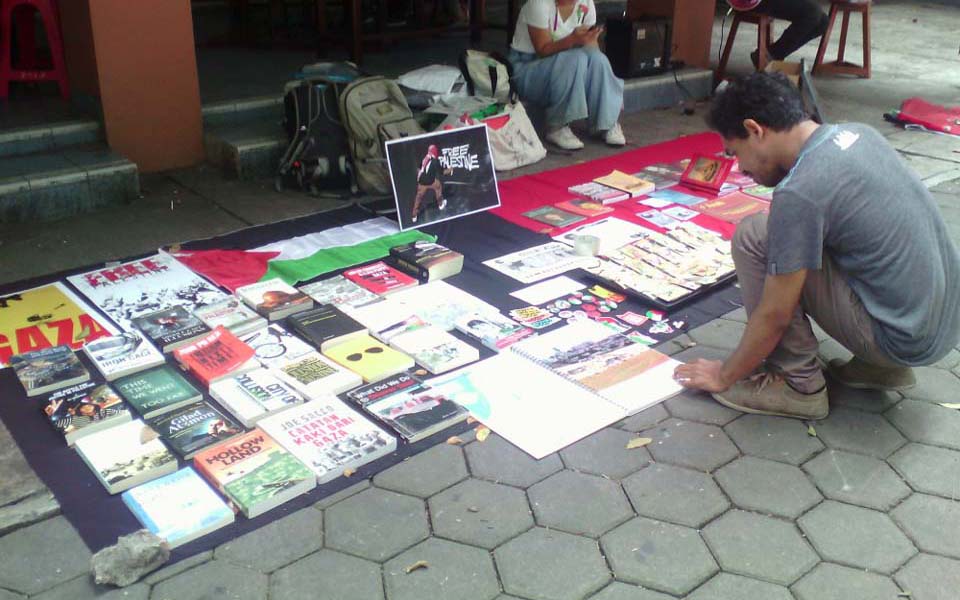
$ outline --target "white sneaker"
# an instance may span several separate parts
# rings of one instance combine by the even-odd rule
[[[564,150],[578,150],[584,147],[583,143],[571,130],[568,125],[550,132],[546,134],[545,139]]]
[[[604,140],[606,144],[613,146],[624,146],[626,142],[622,129],[619,123],[617,123],[605,133]]]
[[[447,200],[443,197],[438,205],[438,210],[443,210],[446,208],[447,204]]]

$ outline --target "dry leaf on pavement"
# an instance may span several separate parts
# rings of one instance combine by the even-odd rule
[[[628,449],[633,449],[643,447],[651,443],[653,438],[643,437],[632,438],[627,444],[626,447]]]
[[[450,436],[446,441],[447,444],[454,445],[459,445],[463,444],[463,440],[460,437],[456,436]]]
[[[480,426],[475,429],[476,436],[477,442],[482,442],[486,440],[491,433],[490,429],[485,426]]]
[[[405,572],[408,574],[414,571],[421,569],[425,569],[429,567],[428,562],[424,560],[420,560],[405,568]]]

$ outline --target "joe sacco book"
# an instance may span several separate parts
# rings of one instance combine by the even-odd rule
[[[397,209],[400,230],[416,228],[426,224],[439,222],[500,206],[500,200],[486,128],[483,124],[393,140],[386,143],[386,153]]]

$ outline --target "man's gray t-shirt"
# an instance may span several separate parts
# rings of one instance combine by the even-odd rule
[[[929,364],[945,356],[960,338],[960,257],[931,194],[880,134],[864,124],[823,125],[807,140],[795,165],[774,192],[768,224],[768,274],[784,274],[802,269],[819,270],[824,252],[835,262],[873,320],[875,341],[890,356],[907,365]]]

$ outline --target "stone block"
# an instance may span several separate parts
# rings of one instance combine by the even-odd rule
[[[692,390],[686,390],[665,401],[664,405],[673,417],[712,425],[723,426],[744,414],[719,403],[706,393]]]
[[[792,590],[797,600],[876,600],[884,598],[896,599],[900,590],[890,578],[881,575],[830,563],[822,562],[793,586]]]
[[[730,504],[710,476],[703,473],[665,464],[656,463],[624,480],[623,487],[638,514],[660,520],[698,528],[729,509]]]
[[[910,489],[886,463],[875,458],[831,449],[826,451],[807,463],[803,467],[820,490],[828,498],[886,512],[910,494]]]
[[[323,514],[310,506],[271,522],[258,529],[223,544],[215,549],[214,558],[265,573],[269,573],[321,548],[323,544]]]
[[[270,578],[269,596],[270,600],[303,600],[307,599],[340,600],[383,600],[384,594],[380,564],[375,563],[328,549],[323,549],[273,573]]]
[[[494,557],[505,593],[533,600],[579,600],[601,589],[612,579],[595,540],[558,531],[535,527],[494,550]]]
[[[647,448],[655,460],[709,472],[734,459],[739,453],[722,429],[714,426],[699,424],[672,418],[661,423],[654,428],[644,431],[642,435],[652,438],[652,443]]]
[[[873,390],[850,388],[827,377],[827,388],[831,409],[844,408],[873,413],[880,413],[884,412],[901,401],[902,397],[899,393]]]
[[[533,526],[534,521],[525,493],[517,488],[471,478],[457,484],[430,498],[428,502],[430,517],[435,535],[481,547],[491,550]]]
[[[17,530],[0,538],[0,587],[28,595],[35,594],[88,573],[91,555],[87,547],[74,529],[64,517],[57,517]]]
[[[793,600],[788,589],[779,585],[729,573],[720,573],[688,596],[686,600]]]
[[[472,442],[464,448],[470,471],[475,477],[525,488],[563,468],[562,462],[557,454],[551,454],[539,460],[534,459],[524,452],[499,436],[492,434],[483,442]]]
[[[331,506],[370,487],[370,479],[364,479],[350,486],[321,499],[312,506],[316,509],[321,510]]]
[[[424,503],[420,499],[373,487],[347,498],[325,510],[325,535],[327,547],[372,560],[382,561],[429,537],[429,529]]]
[[[874,456],[881,459],[885,458],[907,442],[882,416],[848,409],[839,408],[833,410],[827,419],[818,422],[815,427],[819,437],[828,447]]]
[[[674,597],[651,590],[617,581],[614,581],[598,593],[590,598],[590,600],[673,600]]]
[[[265,574],[218,560],[212,560],[202,565],[167,579],[154,586],[150,600],[206,600],[214,598],[229,598],[233,600],[266,600],[268,589],[268,578]]]
[[[755,457],[744,456],[718,469],[714,475],[716,481],[738,507],[759,512],[794,519],[824,499],[798,467]]]
[[[530,487],[527,494],[537,522],[541,526],[591,537],[598,537],[633,516],[633,511],[620,485],[615,481],[592,475],[563,470]]]
[[[949,371],[931,367],[918,367],[913,369],[917,379],[917,386],[902,392],[907,398],[934,403],[951,403],[960,402],[960,377]]]
[[[960,450],[960,411],[920,401],[906,399],[883,414],[906,438],[911,441]]]
[[[736,321],[723,319],[716,319],[688,332],[689,336],[699,344],[728,350],[732,350],[736,348],[745,330],[745,324]]]
[[[960,587],[960,561],[938,556],[922,554],[915,557],[894,575],[894,579],[903,590],[910,593],[909,597],[918,600],[956,600],[957,591]]]
[[[416,497],[427,498],[469,476],[462,450],[459,446],[447,444],[438,444],[396,465],[377,474],[373,480],[374,485]]]
[[[951,558],[960,559],[960,501],[921,494],[915,494],[894,509],[890,514],[893,519],[921,551],[946,556]]]
[[[60,505],[51,493],[47,491],[42,491],[15,503],[0,507],[0,537],[12,531],[41,521],[60,513]]]
[[[960,493],[958,486],[960,479],[960,452],[943,448],[914,443],[910,443],[899,450],[888,459],[889,463],[909,484],[916,491],[955,499]]]
[[[413,547],[382,565],[387,596],[391,600],[419,600],[427,598],[455,598],[459,600],[492,600],[500,593],[500,587],[490,554],[482,549],[435,538],[430,538]],[[426,568],[408,569],[422,561],[427,564]]]
[[[151,573],[144,578],[144,582],[148,585],[153,585],[171,577],[209,561],[213,559],[213,550],[208,550],[194,555],[169,565]]]
[[[632,432],[639,432],[652,426],[670,417],[670,415],[666,410],[662,404],[656,404],[614,424],[617,428]]]
[[[649,453],[643,448],[628,449],[627,445],[636,435],[619,429],[605,428],[575,443],[560,451],[560,456],[567,468],[577,471],[617,479],[621,479],[649,464],[651,460]]]
[[[150,593],[150,587],[144,583],[139,583],[122,588],[118,588],[101,585],[97,585],[89,575],[79,577],[33,597],[32,600],[82,600],[93,598],[100,600],[148,600]],[[0,600],[7,600],[1,591],[0,590]]]
[[[806,425],[801,420],[772,416],[747,414],[724,427],[724,430],[744,454],[795,465],[801,464],[822,450],[824,446],[816,437],[810,436]]]

